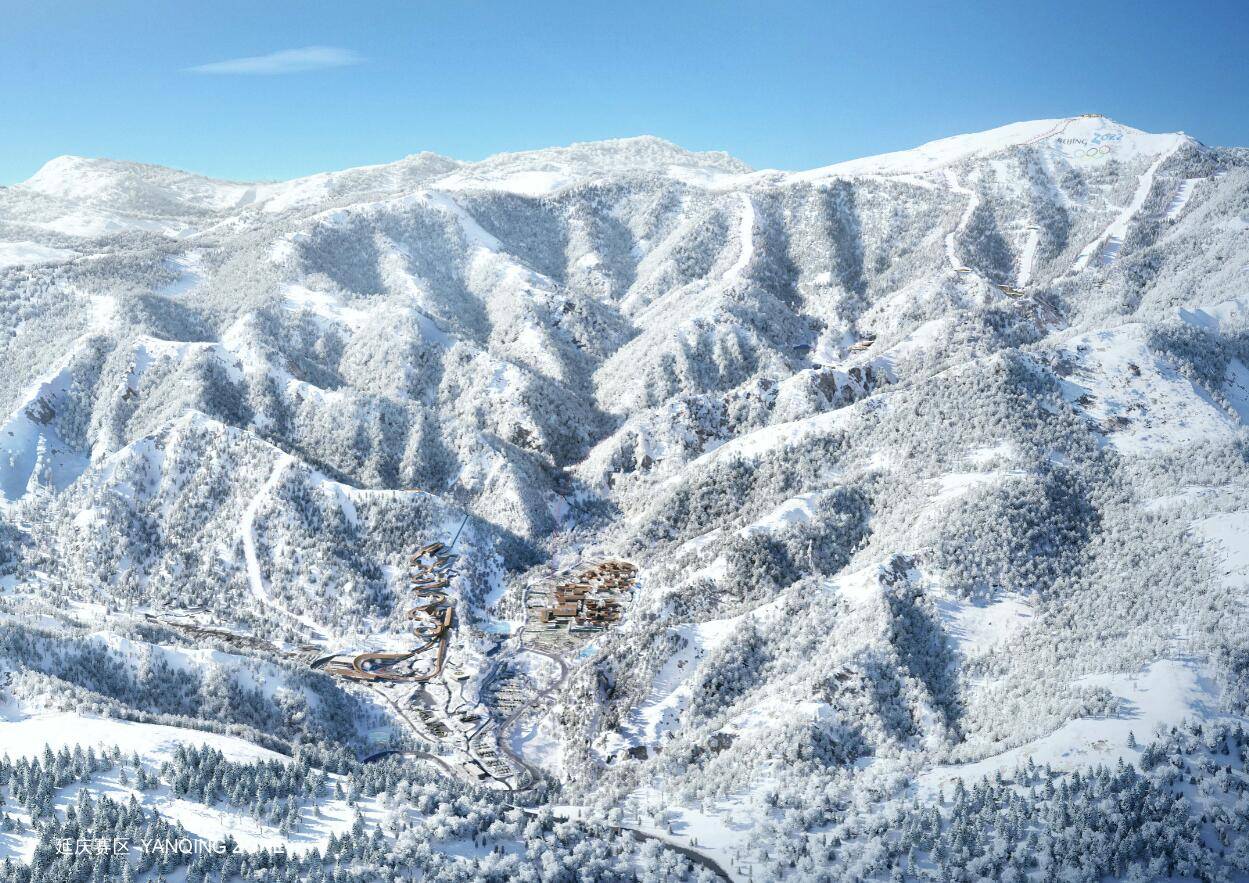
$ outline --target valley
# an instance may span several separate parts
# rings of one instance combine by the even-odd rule
[[[1130,874],[1236,880],[1245,870],[1246,583],[1238,524],[1249,510],[1249,162],[1244,151],[1080,114],[1019,123],[808,171],[754,170],[735,158],[643,136],[459,161],[430,154],[282,182],[237,184],[137,163],[63,156],[0,195],[0,658],[4,671],[0,744],[46,740],[0,784],[1,853],[20,862],[56,860],[52,831],[154,830],[249,843],[248,870],[299,879],[421,871],[427,879],[503,879],[539,865],[611,879],[1096,879]],[[1122,808],[1097,844],[1075,848],[1073,820],[1109,800]],[[217,870],[186,856],[163,870],[201,879]],[[291,847],[281,871],[255,850]]]

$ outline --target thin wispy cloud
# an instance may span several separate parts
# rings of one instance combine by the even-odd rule
[[[223,75],[278,75],[349,66],[362,63],[365,59],[353,50],[327,46],[312,46],[295,49],[283,50],[264,55],[226,60],[190,67],[187,71],[200,74]]]

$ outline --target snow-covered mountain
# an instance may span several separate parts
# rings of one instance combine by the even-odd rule
[[[153,726],[213,731],[228,764],[318,749],[340,759],[317,766],[368,792],[370,733],[434,760],[386,767],[412,799],[369,810],[407,862],[413,812],[438,847],[428,873],[508,874],[524,861],[525,816],[465,824],[492,803],[482,786],[570,815],[551,861],[600,848],[603,876],[721,874],[737,879],[988,878],[1154,875],[1216,879],[1249,873],[1244,757],[1249,661],[1249,153],[1085,116],[1022,123],[804,172],[755,171],[732,158],[642,137],[461,161],[433,155],[277,183],[236,183],[129,162],[61,156],[0,196],[0,541],[8,699],[0,740],[7,747],[52,714],[74,714],[87,740],[149,742]],[[407,554],[435,540],[459,554],[446,593],[456,615],[442,674],[413,690],[330,677],[319,666],[338,653],[410,646]],[[530,607],[547,578],[618,558],[641,568],[622,618],[606,630],[548,645]],[[170,789],[193,780],[199,754],[173,756],[163,742]],[[282,831],[257,820],[255,843],[299,841],[299,810]],[[205,837],[223,836],[192,810],[166,817]],[[440,829],[428,818],[430,801],[459,802]],[[126,765],[98,771],[122,800]],[[640,845],[618,838],[622,827],[660,838]],[[1130,800],[1134,813],[1081,815]]]

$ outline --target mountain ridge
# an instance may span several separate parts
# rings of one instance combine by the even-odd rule
[[[888,168],[890,160],[905,168],[905,159],[935,154],[931,167],[914,166],[924,171],[1038,140],[1043,135],[1059,135],[1075,123],[1074,137],[1078,137],[1082,121],[1102,122],[1132,138],[1161,139],[1174,136],[1192,139],[1183,132],[1150,134],[1096,114],[1076,117],[1019,121],[979,132],[944,137],[910,148],[846,160],[805,170],[752,169],[725,151],[690,151],[658,136],[642,135],[572,143],[568,145],[497,153],[475,161],[460,160],[427,151],[410,154],[397,160],[278,180],[242,180],[222,179],[157,164],[67,154],[50,159],[30,178],[11,186],[28,188],[52,195],[66,196],[63,179],[70,170],[86,175],[91,169],[142,172],[160,177],[175,176],[213,186],[289,188],[327,176],[340,176],[352,173],[389,171],[406,164],[435,162],[448,164],[452,171],[468,167],[492,167],[535,158],[556,159],[567,155],[619,154],[704,160],[700,165],[727,168],[740,174],[796,176],[799,180],[832,175],[881,173],[873,169]],[[653,164],[640,164],[630,168],[645,170],[654,168]],[[592,169],[590,173],[602,173],[604,169]]]
[[[18,185],[0,198],[0,414],[0,569],[15,616],[8,653],[29,712],[95,684],[111,709],[221,726],[220,709],[201,720],[159,691],[91,677],[215,642],[229,671],[271,663],[284,686],[246,701],[240,724],[371,756],[367,734],[389,727],[395,750],[438,757],[429,787],[545,788],[539,801],[620,819],[662,801],[654,830],[691,831],[723,867],[736,868],[744,830],[766,844],[768,874],[797,879],[868,877],[865,855],[902,874],[912,845],[923,863],[972,868],[936,841],[957,826],[987,842],[1006,833],[935,793],[962,775],[983,794],[1027,756],[1050,771],[1018,774],[1079,788],[1091,770],[1129,767],[1161,797],[1177,793],[1151,759],[1177,750],[1186,718],[1229,733],[1246,718],[1244,526],[1249,508],[1249,164],[1245,153],[1087,116],[1027,122],[806,172],[753,171],[650,138],[523,152],[466,164],[433,155],[276,184],[210,187],[163,170],[95,179],[49,170],[46,195]],[[435,610],[413,613],[408,578],[414,549],[457,542]],[[630,572],[628,597],[594,598],[606,627],[539,618],[579,581],[607,584]],[[80,622],[109,637],[95,668],[22,648],[75,641]],[[1041,790],[1013,797],[1036,819],[1073,810]],[[369,666],[427,675],[430,680],[385,687]],[[907,848],[869,833],[905,814]],[[415,628],[429,644],[415,661],[365,653],[409,650]],[[1236,860],[1209,844],[1190,848],[1230,873]],[[1218,794],[1201,791],[1201,812],[1236,811]]]

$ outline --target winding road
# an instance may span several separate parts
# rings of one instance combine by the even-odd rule
[[[495,738],[498,749],[530,775],[530,783],[525,788],[531,787],[541,779],[540,772],[512,749],[507,738],[507,734],[520,718],[530,709],[552,697],[564,684],[571,670],[566,662],[559,656],[523,644],[524,627],[518,634],[520,645],[517,652],[530,652],[552,660],[559,666],[560,674],[554,683],[517,708],[496,729]],[[519,787],[513,790],[526,790]]]
[[[363,758],[362,762],[366,763],[375,761],[387,756],[396,755],[410,756],[432,761],[438,765],[449,778],[454,779],[456,775],[450,765],[440,757],[431,753],[416,749],[386,749],[374,753]],[[370,684],[365,684],[368,688],[383,698],[414,733],[420,732],[404,711],[385,691]]]
[[[424,645],[405,651],[368,651],[356,654],[346,662],[331,661],[321,667],[327,674],[367,683],[382,681],[409,683],[427,683],[439,677],[444,667],[454,620],[455,603],[441,590],[447,588],[454,573],[449,567],[454,555],[436,556],[444,548],[441,543],[434,543],[421,549],[410,558],[410,582],[421,603],[409,610],[407,619],[414,620],[413,630],[417,637],[425,640]],[[390,671],[393,666],[421,655],[436,645],[438,646],[433,669],[425,674]],[[433,564],[426,563],[424,559],[434,557]]]

